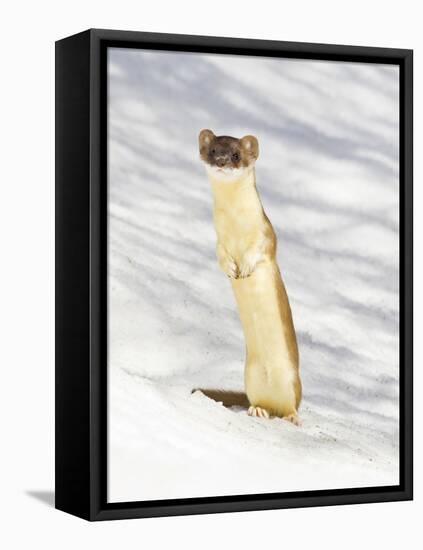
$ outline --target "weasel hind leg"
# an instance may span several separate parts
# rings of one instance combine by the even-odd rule
[[[300,427],[302,424],[297,412],[295,410],[295,412],[290,414],[283,417],[283,419],[289,422],[290,422],[296,426]]]
[[[248,415],[251,416],[265,418],[270,418],[269,412],[265,409],[261,407],[255,406],[251,405],[248,410]]]
[[[249,416],[264,418],[268,419],[272,416],[266,409],[258,406],[250,406],[247,412]],[[300,427],[302,424],[297,412],[294,412],[289,414],[282,417],[282,419],[287,421],[298,427]],[[280,415],[275,415],[278,416]]]

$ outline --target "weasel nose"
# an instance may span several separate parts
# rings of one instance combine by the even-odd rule
[[[222,167],[226,164],[226,158],[222,156],[218,157],[216,157],[216,162],[217,166]]]

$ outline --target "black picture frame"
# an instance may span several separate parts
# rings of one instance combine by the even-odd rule
[[[413,403],[412,383],[413,330],[412,303],[413,291],[412,266],[413,190],[413,50],[224,38],[91,29],[56,42],[56,412],[56,508],[88,520],[97,520],[194,514],[407,500],[412,499],[413,469]],[[400,72],[400,482],[398,486],[184,499],[121,503],[107,503],[107,195],[107,47],[140,48],[162,50],[393,64],[398,65]]]

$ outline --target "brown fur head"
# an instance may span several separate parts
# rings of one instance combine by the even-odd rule
[[[218,176],[222,176],[234,174],[240,174],[249,168],[253,166],[258,157],[259,149],[257,138],[251,135],[247,135],[240,139],[228,136],[215,136],[211,130],[207,129],[203,129],[199,135],[199,143],[200,157],[205,163],[208,169]]]

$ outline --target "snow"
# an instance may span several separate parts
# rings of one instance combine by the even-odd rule
[[[399,323],[398,216],[398,69],[392,66],[112,49],[109,53],[109,363],[108,498],[110,502],[388,485],[399,483],[398,426]],[[199,160],[197,138],[202,128],[240,137],[251,132],[259,138],[261,151],[257,166],[257,180],[264,207],[278,235],[278,259],[290,299],[299,342],[304,396],[300,411],[303,425],[300,429],[283,420],[250,418],[243,409],[228,409],[191,389],[198,387],[243,390],[244,341],[232,291],[215,258],[215,235],[212,218],[212,197],[204,169]]]

